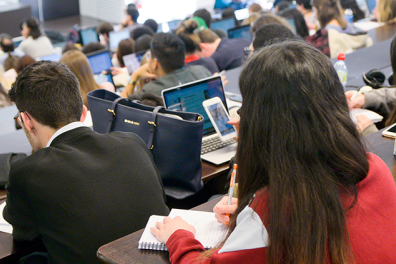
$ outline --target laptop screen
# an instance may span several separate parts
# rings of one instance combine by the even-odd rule
[[[235,27],[235,19],[233,18],[228,18],[230,19],[226,19],[218,21],[212,22],[211,27],[212,31],[214,29],[221,29],[225,31],[223,32],[228,32],[228,30]]]
[[[219,97],[222,101],[227,111],[228,109],[226,102],[224,91],[222,83],[221,76],[208,77],[209,78],[190,83],[185,84],[180,86],[167,89],[162,91],[163,98],[165,107],[170,110],[177,110],[187,112],[200,113],[204,118],[204,129],[203,136],[207,136],[216,133],[214,128],[209,118],[204,109],[202,104],[205,100],[216,97]]]
[[[131,74],[138,69],[141,65],[141,63],[140,63],[144,55],[148,50],[145,50],[141,51],[123,56],[124,63],[126,67],[128,70],[129,74]]]
[[[376,0],[366,0],[367,6],[370,13],[371,15],[373,10],[376,6]]]
[[[43,56],[35,59],[38,61],[53,61],[57,62],[61,59],[62,55],[58,54],[52,54],[44,56]]]
[[[125,29],[127,30],[113,31],[112,30],[109,34],[110,44],[110,49],[113,51],[115,51],[118,47],[120,41],[126,39],[130,38],[130,35],[129,30]]]
[[[236,38],[240,38],[245,39],[251,41],[252,39],[252,35],[250,31],[250,25],[246,25],[244,26],[233,28],[228,30],[228,35],[230,39]]]
[[[245,9],[236,10],[235,12],[235,16],[237,20],[244,20],[248,18],[249,16],[249,9],[247,8],[243,8]]]
[[[91,67],[94,74],[94,78],[96,79],[99,84],[105,82],[103,81],[113,82],[111,74],[108,73],[103,76],[102,71],[109,71],[112,66],[111,57],[109,52],[106,48],[106,50],[101,50],[87,54],[87,57]],[[106,76],[106,78],[103,77]]]
[[[182,20],[171,20],[173,21],[168,21],[168,23],[169,31],[171,32],[177,28],[178,28],[179,24],[181,21]]]
[[[97,34],[95,26],[91,28],[83,29],[80,30],[80,36],[81,44],[84,45],[85,45],[92,42],[98,42],[99,40],[99,38]]]

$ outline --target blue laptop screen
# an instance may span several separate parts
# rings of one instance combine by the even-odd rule
[[[246,25],[248,26],[239,27],[228,30],[228,34],[230,39],[235,38],[240,38],[245,39],[250,41],[252,40],[252,36],[250,30],[250,25]]]
[[[366,0],[367,6],[369,10],[369,11],[371,15],[373,10],[376,6],[376,0]]]
[[[163,97],[166,107],[171,110],[177,110],[187,112],[200,113],[204,118],[204,130],[203,135],[205,136],[216,132],[209,118],[204,109],[202,104],[205,100],[216,97],[219,97],[222,101],[227,110],[227,106],[221,79],[221,77],[216,77],[189,84],[184,85],[167,91],[163,91]]]
[[[89,29],[84,29],[80,31],[81,42],[83,46],[84,45],[85,45],[92,42],[98,42],[99,40],[98,36],[96,32],[96,28],[87,28]]]
[[[109,33],[110,43],[110,49],[114,51],[115,50],[117,49],[120,41],[126,39],[130,38],[130,35],[129,30],[122,30],[120,31],[112,31]]]
[[[225,31],[223,32],[228,32],[228,30],[235,27],[235,19],[233,18],[229,18],[231,19],[228,19],[212,22],[211,27],[212,31],[214,29],[221,29]]]
[[[102,72],[103,71],[108,71],[112,66],[111,58],[110,54],[106,49],[106,51],[98,53],[93,55],[87,54],[88,59],[91,67],[94,74],[98,74]]]

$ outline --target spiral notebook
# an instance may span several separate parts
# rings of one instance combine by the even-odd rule
[[[213,212],[207,212],[188,210],[176,209],[172,209],[169,215],[169,217],[173,218],[179,216],[188,223],[194,226],[196,230],[195,238],[203,245],[205,249],[213,248],[224,238],[225,234],[225,226],[217,222]],[[154,227],[156,222],[162,222],[165,216],[152,215],[149,219],[141,238],[138,243],[138,249],[160,250],[167,251],[166,245],[160,242],[150,231],[150,227]]]

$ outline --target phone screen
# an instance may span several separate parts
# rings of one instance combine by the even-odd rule
[[[386,130],[390,132],[396,133],[396,125],[391,126],[389,129]]]
[[[218,103],[214,104],[207,107],[221,135],[224,136],[229,134],[235,132],[235,130],[233,126],[226,122],[230,120],[229,119],[227,115],[221,102]]]

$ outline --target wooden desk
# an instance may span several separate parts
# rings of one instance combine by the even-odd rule
[[[99,248],[97,254],[99,259],[105,263],[116,263],[120,264],[133,263],[149,263],[153,264],[160,263],[169,263],[169,256],[168,252],[160,251],[144,250],[140,250],[137,248],[138,242],[142,234],[144,229],[142,229],[131,234],[107,244]],[[221,197],[215,199],[205,203],[199,206],[192,208],[194,210],[211,212],[214,206],[221,198]]]
[[[375,43],[380,42],[385,40],[390,39],[394,37],[396,33],[396,23],[390,23],[392,24],[387,24],[383,26],[373,29],[367,31],[368,34],[373,40],[374,45]]]

